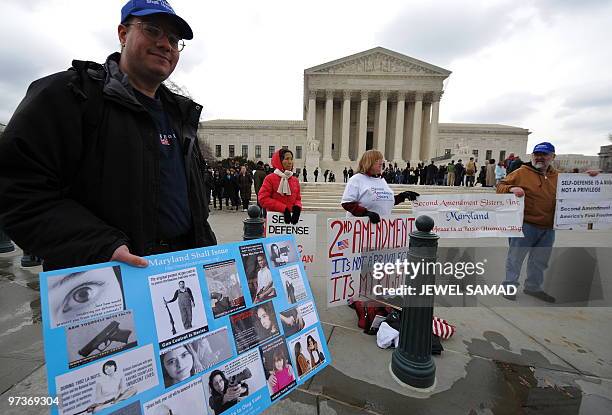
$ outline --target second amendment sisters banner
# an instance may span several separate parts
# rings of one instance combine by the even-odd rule
[[[516,197],[512,194],[470,194],[422,195],[412,202],[414,216],[427,215],[434,220],[435,226],[432,231],[442,238],[469,238],[492,237],[523,237],[522,228],[524,204],[524,199]]]
[[[328,307],[346,305],[349,300],[370,294],[372,279],[370,273],[374,262],[393,262],[397,259],[402,260],[407,259],[409,240],[409,235],[413,230],[415,217],[410,216],[389,216],[382,217],[380,222],[375,225],[370,222],[368,218],[356,217],[328,219],[327,226],[328,242],[326,250],[329,268],[327,289],[328,297]],[[388,288],[403,285],[403,279],[386,276],[376,283]]]
[[[148,268],[137,268],[115,262],[41,273],[40,278],[44,345],[50,397],[58,398],[59,403],[51,408],[51,414],[74,415],[91,413],[121,415],[196,414],[259,414],[289,392],[305,382],[331,361],[307,276],[299,257],[295,240],[290,235],[150,256]],[[283,262],[273,261],[278,250],[286,254]]]

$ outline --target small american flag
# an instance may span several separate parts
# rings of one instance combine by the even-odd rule
[[[348,238],[344,240],[340,241],[337,242],[337,248],[341,250],[349,248]]]

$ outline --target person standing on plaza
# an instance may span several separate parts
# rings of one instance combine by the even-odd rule
[[[450,160],[452,161],[447,166],[447,185],[450,186],[454,186],[455,184],[455,167],[454,160]]]
[[[523,163],[520,157],[521,156],[515,156],[513,160],[510,164],[509,167],[506,168],[506,173],[509,174],[514,171],[521,167]]]
[[[142,256],[216,244],[216,238],[207,220],[209,215],[201,169],[203,161],[197,138],[198,124],[202,107],[189,99],[171,92],[163,83],[173,73],[185,44],[183,39],[193,39],[192,28],[165,2],[131,0],[123,6],[117,31],[121,52],[111,54],[103,65],[92,62],[73,61],[71,69],[35,81],[13,115],[0,140],[0,223],[7,234],[24,249],[43,259],[43,268],[49,270],[116,260],[136,266],[147,266],[147,261]]]
[[[497,165],[495,169],[495,173],[496,185],[504,178],[506,177],[506,169],[504,165],[504,162],[500,161]]]
[[[515,155],[514,153],[510,153],[508,157],[503,162],[505,168],[508,169],[514,160],[515,159]]]
[[[553,228],[556,203],[558,172],[553,168],[552,164],[555,157],[555,148],[550,142],[541,142],[534,147],[531,157],[531,162],[524,163],[518,170],[514,171],[501,180],[496,189],[497,193],[512,193],[518,197],[524,198],[524,217],[522,229],[524,237],[509,238],[509,246],[506,263],[506,277],[502,284],[518,286],[522,265],[528,254],[527,275],[523,292],[549,303],[555,303],[555,298],[543,291],[544,272],[547,268],[555,238],[555,232]],[[516,295],[503,295],[507,300],[516,300]],[[599,171],[587,171],[589,175],[596,176]]]
[[[259,193],[264,181],[267,174],[266,174],[264,165],[262,161],[258,161],[254,175],[254,188],[255,190],[257,203],[261,210],[260,214],[262,218],[266,216],[265,211],[259,203],[258,198]]]
[[[470,158],[466,166],[466,186],[469,187],[474,187],[475,175],[477,171],[477,165],[474,159],[474,157],[470,157]]]
[[[319,173],[318,167],[316,167],[313,173],[314,175],[315,182],[317,182]]]
[[[304,167],[302,170],[303,182],[307,182],[307,170],[305,166]]]
[[[346,167],[345,167],[343,171],[343,178],[345,184],[348,180],[348,171]]]
[[[489,162],[486,167],[486,177],[485,179],[486,187],[491,187],[495,186],[496,183],[495,178],[495,169],[496,165],[495,163],[495,159],[490,159]]]
[[[430,164],[426,168],[426,184],[429,185],[434,185],[437,177],[438,169],[436,165],[434,164],[434,160],[432,159]]]
[[[226,169],[222,180],[223,186],[223,195],[225,200],[226,208],[230,209],[230,202],[233,211],[235,198],[234,194],[235,190],[234,181],[234,176],[235,174],[233,169]]]
[[[258,195],[264,180],[267,174],[266,173],[264,169],[263,161],[259,161],[256,166],[256,167],[254,175],[254,187],[256,195]]]
[[[478,178],[478,183],[480,183],[482,187],[486,187],[486,166],[484,165],[482,166],[481,166]]]
[[[496,189],[497,193],[512,193],[518,197],[525,197],[523,231],[524,237],[509,238],[509,248],[506,263],[506,277],[502,284],[517,286],[524,258],[529,254],[524,293],[551,303],[556,299],[543,291],[544,272],[547,268],[555,237],[555,232],[553,228],[558,173],[551,165],[555,157],[555,148],[551,143],[543,142],[535,146],[531,158],[531,162],[526,163],[520,168],[501,180]],[[503,295],[510,300],[516,300],[516,295]]]
[[[414,201],[420,194],[410,191],[405,191],[395,195],[383,177],[381,177],[383,160],[383,156],[381,152],[377,150],[367,150],[361,157],[359,161],[357,173],[348,181],[343,194],[341,202],[342,207],[348,212],[345,216],[368,217],[373,224],[380,222],[380,217],[390,215],[394,206],[407,200]]]
[[[465,173],[465,168],[463,164],[461,159],[459,159],[455,165],[455,186],[463,186],[463,182]]]
[[[435,184],[440,186],[445,184],[444,183],[445,177],[447,173],[446,167],[445,165],[441,165],[438,170],[436,177],[436,179]]]
[[[242,204],[243,212],[246,212],[248,208],[251,196],[252,190],[253,179],[251,175],[247,170],[246,166],[242,166],[240,169],[240,173],[238,177],[238,183]]]
[[[273,154],[272,161],[272,165],[275,169],[273,174],[266,176],[258,196],[258,200],[261,206],[268,211],[279,212],[284,214],[284,220],[286,224],[297,224],[301,213],[302,206],[299,180],[292,175],[293,165],[293,153],[287,149],[281,148]]]

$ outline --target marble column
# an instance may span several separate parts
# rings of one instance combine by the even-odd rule
[[[359,126],[358,139],[357,156],[357,160],[366,150],[367,125],[368,103],[368,98],[369,92],[366,90],[361,90],[361,102],[360,109]]]
[[[327,90],[326,93],[325,116],[324,132],[323,155],[323,161],[331,161],[332,157],[331,150],[333,133],[332,135],[333,121],[333,104],[334,90]]]
[[[307,149],[310,141],[315,139],[316,121],[316,100],[317,90],[309,90],[309,99],[307,119]]]
[[[433,97],[432,108],[431,120],[429,143],[429,157],[430,159],[438,156],[437,152],[438,148],[438,133],[439,111],[439,104],[441,93],[434,93]]]
[[[351,91],[345,90],[343,93],[342,118],[341,144],[340,149],[340,162],[349,162],[349,148],[350,126],[350,117],[351,95]]]
[[[424,164],[429,164],[430,144],[431,146],[430,138],[431,122],[430,124],[431,110],[432,106],[430,102],[425,102],[427,103],[423,103],[423,109],[421,133],[421,144],[420,159],[426,163]]]
[[[412,140],[411,146],[410,157],[411,166],[416,167],[417,163],[420,162],[421,129],[422,119],[422,104],[423,94],[420,92],[416,92],[415,97],[415,104],[413,110],[413,119],[411,136]]]
[[[388,91],[380,91],[379,113],[378,120],[377,142],[375,148],[383,154],[383,158],[386,160],[385,150],[386,138],[387,111]]]
[[[404,164],[403,159],[403,153],[404,130],[405,102],[405,92],[399,90],[398,94],[396,116],[394,146],[393,161],[399,166]]]

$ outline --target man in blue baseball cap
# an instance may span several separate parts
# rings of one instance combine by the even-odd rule
[[[555,238],[555,230],[553,229],[556,200],[558,172],[551,166],[555,156],[555,147],[549,142],[541,142],[535,146],[531,155],[531,161],[523,164],[517,169],[501,180],[497,187],[497,193],[513,193],[518,197],[524,197],[524,220],[522,229],[524,237],[509,238],[509,249],[506,262],[506,277],[502,284],[517,286],[523,262],[528,254],[527,275],[523,292],[546,302],[552,303],[556,301],[554,297],[543,291],[544,272],[547,268]],[[503,295],[507,300],[516,300],[516,295]],[[598,171],[588,171],[591,176],[597,175]]]
[[[555,298],[544,292],[542,288],[544,277],[544,272],[547,268],[555,237],[555,232],[553,228],[558,172],[551,166],[555,156],[555,148],[550,142],[542,142],[535,146],[531,156],[531,161],[526,163],[503,179],[497,186],[497,193],[513,193],[518,197],[525,197],[523,232],[524,238],[509,238],[509,249],[506,264],[506,277],[503,284],[517,286],[524,258],[529,254],[527,270],[527,276],[524,287],[524,293],[538,298],[547,302],[555,302]],[[515,294],[503,296],[511,301],[516,299]]]
[[[41,258],[46,270],[117,260],[136,266],[148,265],[142,256],[216,244],[216,238],[208,223],[208,203],[202,169],[204,164],[197,140],[197,130],[202,107],[190,99],[171,92],[163,83],[173,72],[187,40],[193,38],[192,28],[163,0],[130,0],[123,6],[117,31],[121,52],[111,54],[103,65],[92,62],[74,61],[71,69],[34,81],[10,121],[0,142],[0,226],[19,246]]]

